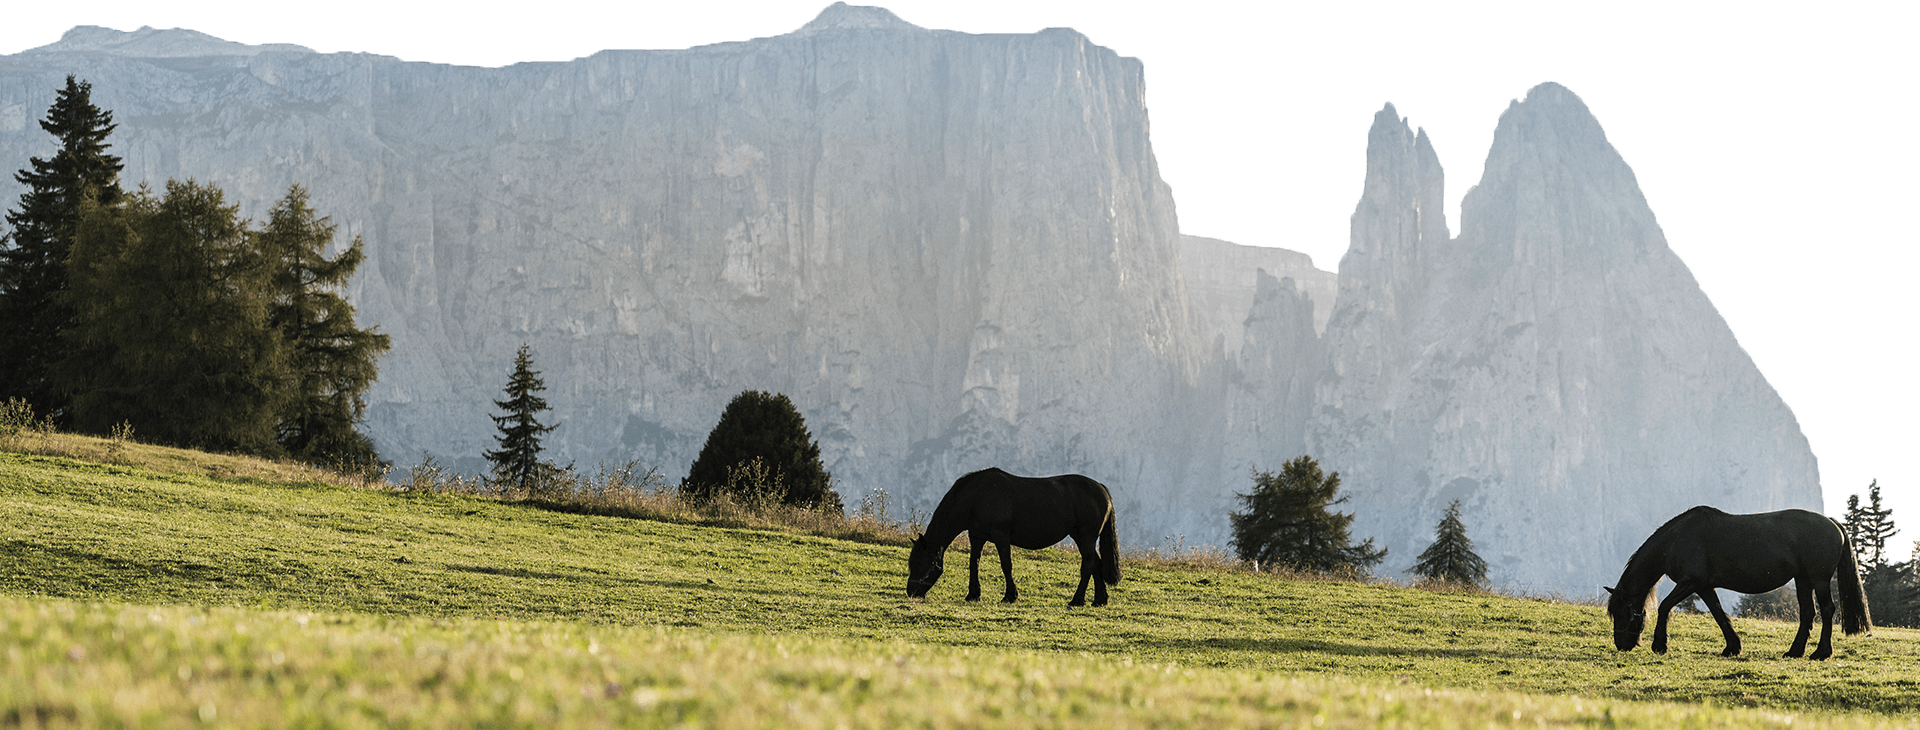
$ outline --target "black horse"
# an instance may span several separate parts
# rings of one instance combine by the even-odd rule
[[[924,534],[912,541],[907,588],[909,597],[923,597],[942,576],[946,549],[962,530],[969,534],[971,543],[969,601],[980,600],[979,561],[986,542],[996,544],[1005,581],[1004,603],[1014,603],[1019,595],[1012,577],[1011,546],[1039,550],[1072,536],[1081,555],[1079,586],[1068,606],[1083,607],[1089,578],[1095,578],[1094,607],[1106,605],[1108,586],[1121,581],[1114,507],[1106,486],[1078,474],[1036,478],[1014,476],[994,467],[965,475],[955,482],[931,516]]]
[[[1809,637],[1816,593],[1823,623],[1819,645],[1810,658],[1819,661],[1831,656],[1834,604],[1830,579],[1838,572],[1841,591],[1840,606],[1844,633],[1852,635],[1871,630],[1871,620],[1850,540],[1835,520],[1813,512],[1795,509],[1757,514],[1729,514],[1711,507],[1698,505],[1658,528],[1629,560],[1616,588],[1607,588],[1616,648],[1625,652],[1637,646],[1648,612],[1654,608],[1656,583],[1663,575],[1672,579],[1676,585],[1658,606],[1659,614],[1650,649],[1659,655],[1666,652],[1669,614],[1673,607],[1696,594],[1709,608],[1725,638],[1724,657],[1739,655],[1742,645],[1714,590],[1720,588],[1747,594],[1766,593],[1794,580],[1798,592],[1799,630],[1785,657],[1802,657]]]

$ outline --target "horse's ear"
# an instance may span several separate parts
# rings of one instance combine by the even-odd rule
[[[1613,587],[1609,587],[1603,586],[1603,590],[1607,591],[1610,595],[1615,593],[1615,589]]]

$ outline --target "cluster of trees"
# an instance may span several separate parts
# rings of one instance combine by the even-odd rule
[[[1324,474],[1316,460],[1304,455],[1284,463],[1279,473],[1255,470],[1253,492],[1236,495],[1245,511],[1229,513],[1233,547],[1241,560],[1260,565],[1282,566],[1305,571],[1365,573],[1385,558],[1387,549],[1375,547],[1371,538],[1355,544],[1348,531],[1354,516],[1331,511],[1331,507],[1345,502],[1348,498],[1339,494],[1339,473]],[[1487,582],[1485,561],[1475,554],[1459,514],[1459,500],[1451,502],[1436,530],[1436,539],[1409,572],[1427,580],[1483,588]]]
[[[820,450],[797,409],[786,395],[747,389],[728,403],[680,487],[681,496],[703,502],[723,495],[745,504],[780,504],[841,514],[845,509],[820,458]],[[551,497],[543,490],[560,468],[540,459],[540,436],[557,427],[540,423],[537,415],[550,407],[537,393],[545,390],[528,346],[523,343],[516,356],[514,370],[505,389],[505,400],[493,401],[503,414],[494,418],[499,449],[486,452],[495,484],[539,498]]]
[[[371,441],[357,430],[365,409],[363,395],[376,377],[376,358],[390,347],[388,336],[355,326],[353,308],[339,292],[363,258],[360,239],[331,259],[326,254],[337,228],[311,208],[307,192],[296,184],[273,209],[265,226],[255,230],[214,185],[170,180],[160,194],[143,185],[130,193],[119,188],[120,158],[108,153],[113,116],[91,103],[91,86],[70,76],[41,126],[61,144],[52,159],[35,158],[15,178],[27,186],[0,248],[0,399],[17,396],[61,425],[96,434],[130,427],[145,440],[198,448],[290,457],[328,466],[355,467],[380,463]]]
[[[1883,506],[1877,480],[1873,480],[1868,489],[1868,505],[1862,507],[1859,494],[1849,495],[1848,511],[1841,523],[1853,547],[1874,622],[1881,626],[1920,627],[1920,577],[1915,560],[1892,562],[1888,542],[1899,531],[1892,520],[1892,510]],[[1920,540],[1913,545],[1916,557],[1920,557]]]

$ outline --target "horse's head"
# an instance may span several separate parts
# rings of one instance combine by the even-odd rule
[[[1654,610],[1654,591],[1650,588],[1645,595],[1637,599],[1628,592],[1617,591],[1611,587],[1604,587],[1610,595],[1607,608],[1608,613],[1612,620],[1615,645],[1619,651],[1630,651],[1636,647],[1643,632],[1647,615]]]
[[[925,596],[941,576],[944,570],[944,546],[935,546],[933,541],[914,538],[911,543],[908,571],[907,593],[909,597],[917,598]]]

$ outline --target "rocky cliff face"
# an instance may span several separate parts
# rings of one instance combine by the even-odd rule
[[[1534,585],[1604,582],[1657,521],[1697,502],[1737,510],[1818,504],[1813,460],[1793,420],[1669,250],[1627,170],[1576,97],[1547,85],[1505,115],[1485,180],[1467,199],[1462,237],[1450,240],[1441,213],[1441,173],[1429,143],[1388,109],[1375,121],[1352,243],[1337,280],[1298,254],[1179,237],[1170,190],[1159,179],[1149,140],[1142,67],[1069,30],[985,36],[919,29],[880,9],[836,5],[792,35],[676,51],[609,51],[575,61],[482,69],[234,44],[183,31],[77,29],[59,43],[0,60],[0,161],[50,154],[53,142],[34,125],[68,72],[87,78],[121,125],[112,140],[132,182],[190,176],[219,185],[257,217],[296,181],[350,234],[365,237],[368,259],[349,291],[363,319],[394,337],[370,401],[369,429],[385,456],[410,465],[423,451],[476,471],[494,432],[488,417],[520,343],[531,343],[555,408],[549,454],[562,464],[636,460],[679,477],[731,396],[747,388],[786,392],[803,411],[846,500],[886,488],[900,508],[928,509],[957,475],[989,465],[1027,473],[1084,472],[1114,487],[1128,544],[1152,545],[1168,534],[1225,545],[1227,511],[1253,468],[1311,452],[1346,479],[1361,536],[1379,535],[1402,566],[1423,548],[1446,500],[1463,498],[1470,532],[1502,580]],[[19,195],[10,177],[0,181],[0,201]]]
[[[1762,377],[1666,242],[1630,171],[1579,98],[1558,84],[1543,84],[1502,114],[1481,182],[1463,200],[1461,236],[1450,241],[1440,216],[1441,172],[1424,134],[1413,134],[1390,106],[1377,115],[1369,144],[1367,188],[1353,218],[1353,245],[1341,264],[1341,293],[1327,336],[1329,373],[1319,384],[1306,444],[1352,489],[1356,534],[1379,536],[1394,553],[1391,564],[1405,565],[1432,540],[1432,527],[1450,500],[1461,499],[1471,536],[1497,574],[1524,587],[1575,594],[1591,593],[1593,576],[1612,578],[1628,554],[1661,522],[1698,503],[1742,513],[1796,507],[1821,509],[1816,463],[1791,413]]]

